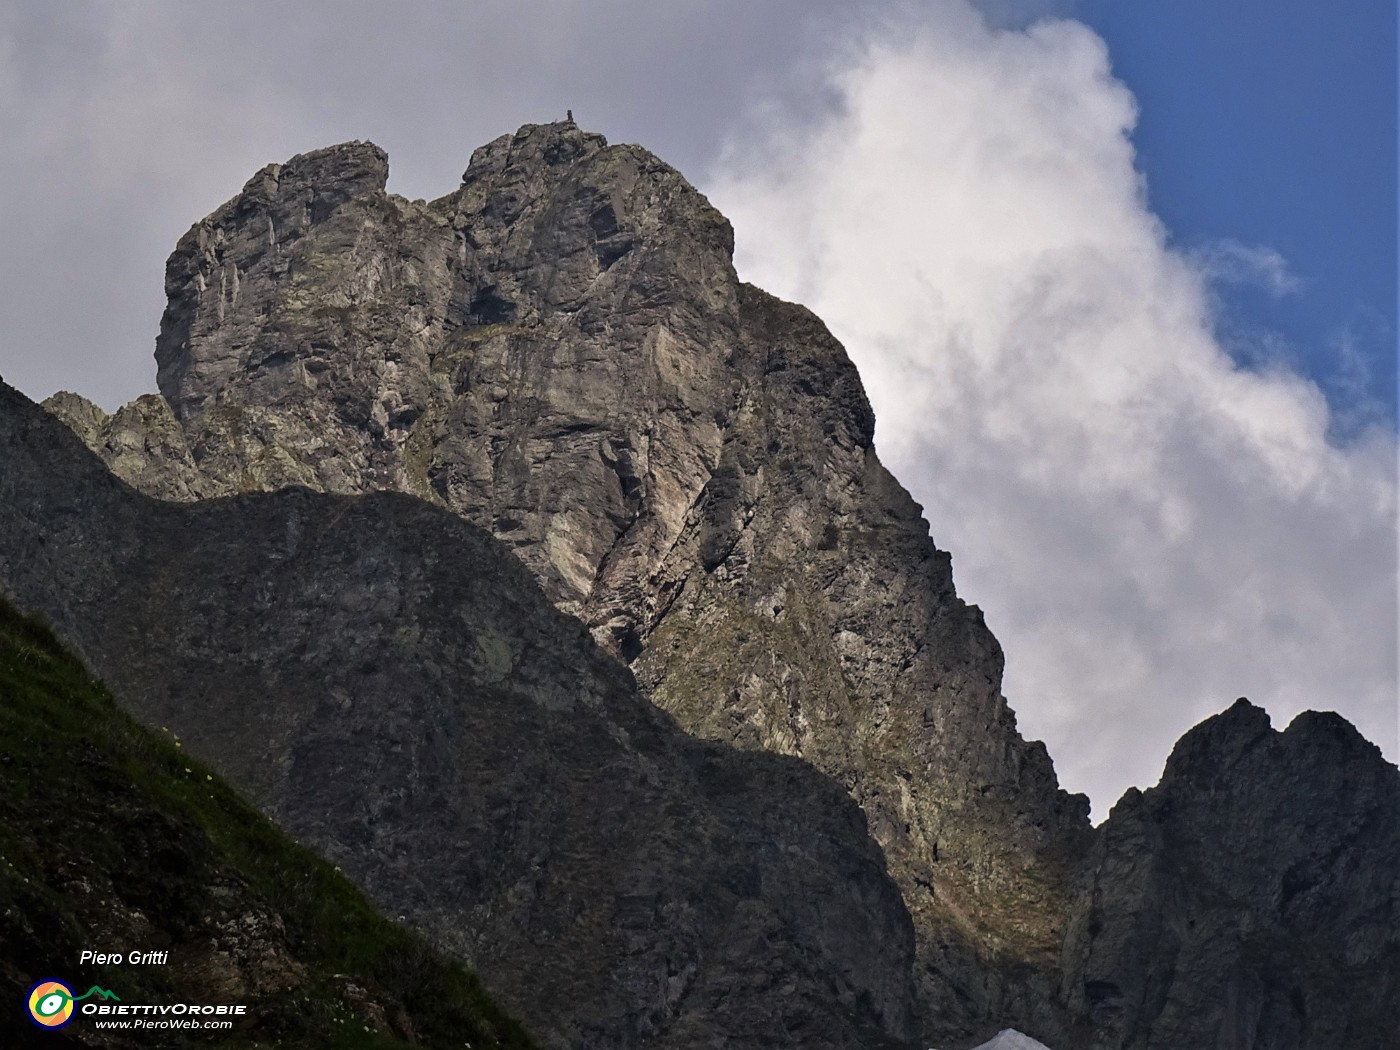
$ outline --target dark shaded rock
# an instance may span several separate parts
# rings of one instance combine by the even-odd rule
[[[1274,731],[1264,711],[1242,700],[1181,738],[1156,789],[1126,794],[1100,829],[1088,865],[1087,889],[1077,908],[1066,945],[1064,996],[1092,1024],[1094,1048],[1208,1047],[1223,1050],[1400,1046],[1400,1024],[1393,1004],[1400,999],[1400,773],[1337,714],[1302,713],[1281,733]]]
[[[377,902],[475,965],[492,990],[548,1044],[558,1046],[898,1046],[915,1035],[911,924],[858,808],[834,785],[795,758],[747,753],[690,738],[638,693],[629,672],[598,648],[578,621],[552,609],[525,568],[486,534],[438,507],[396,493],[340,498],[299,490],[183,504],[150,501],[118,482],[61,424],[8,388],[0,388],[0,587],[53,623],[143,721],[172,730],[298,837],[344,868]]]

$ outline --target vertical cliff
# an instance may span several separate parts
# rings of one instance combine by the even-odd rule
[[[1326,965],[1298,961],[1314,943],[1336,971],[1394,986],[1394,906],[1384,885],[1395,768],[1351,752],[1268,744],[1236,781],[1210,780],[1233,761],[1230,747],[1189,760],[1219,728],[1186,738],[1158,790],[1124,800],[1104,829],[1089,830],[1086,799],[1060,791],[1044,746],[1023,739],[1001,690],[1002,652],[977,610],[956,596],[949,555],[935,546],[920,508],[877,459],[870,406],[847,354],[815,316],[736,279],[730,225],[678,173],[638,146],[614,146],[568,122],[523,128],[476,150],[457,190],[429,203],[387,194],[387,157],[371,143],[345,143],[270,166],[181,239],[170,259],[157,357],[160,390],[109,417],[70,394],[47,403],[119,474],[146,493],[173,501],[299,486],[344,495],[389,490],[412,494],[483,529],[513,553],[558,610],[582,621],[602,648],[626,663],[649,699],[699,738],[809,761],[858,802],[913,920],[923,1032],[929,1041],[970,1046],[1010,1023],[1061,1049],[1214,1045],[1234,1050],[1363,1038],[1333,1019]],[[1212,859],[1260,821],[1295,819],[1308,792],[1319,792],[1318,820],[1366,827],[1314,865],[1303,830],[1286,850],[1251,839],[1227,881],[1216,884]],[[1293,897],[1366,901],[1346,917],[1347,941],[1318,940],[1256,889],[1279,881],[1287,857]],[[1337,762],[1368,770],[1375,797],[1334,788]],[[1299,991],[1303,1020],[1286,1021],[1270,976]],[[1328,881],[1355,866],[1369,882]]]
[[[388,915],[403,918],[477,970],[491,991],[547,1046],[564,1048],[733,1047],[910,1048],[918,1031],[912,924],[857,805],[803,761],[692,739],[640,694],[629,672],[597,646],[578,621],[553,609],[528,572],[491,537],[443,509],[393,492],[341,498],[299,489],[175,505],[142,497],[122,484],[57,421],[0,383],[0,592],[45,618],[142,722],[167,729],[300,840],[346,871]]]
[[[917,924],[929,1008],[952,1023],[984,1013],[1004,998],[999,975],[1007,966],[1049,970],[1058,948],[1065,893],[1061,857],[1087,831],[1086,800],[1060,792],[1044,747],[1023,741],[1000,690],[1002,654],[978,612],[955,595],[949,556],[933,545],[919,507],[879,463],[872,444],[873,419],[854,366],[816,317],[736,280],[730,225],[676,172],[646,152],[564,124],[526,127],[475,151],[459,190],[428,204],[386,194],[387,160],[377,146],[346,143],[271,166],[181,239],[167,266],[168,303],[157,348],[159,386],[185,438],[184,450],[151,441],[151,458],[171,465],[166,475],[113,454],[117,428],[86,432],[111,465],[149,493],[168,498],[299,484],[338,493],[397,488],[442,504],[507,543],[561,609],[581,617],[601,642],[631,664],[652,699],[700,736],[806,758],[842,783],[864,808]]]

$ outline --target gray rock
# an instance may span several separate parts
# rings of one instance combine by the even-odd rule
[[[88,447],[100,455],[113,472],[137,489],[167,500],[188,501],[226,491],[228,486],[208,480],[195,464],[182,429],[176,420],[167,401],[159,395],[144,395],[109,416],[96,405],[79,395],[64,391],[53,395],[42,403],[45,408],[69,425]]]
[[[110,418],[106,412],[94,403],[78,394],[61,390],[42,402],[42,407],[61,420],[81,438],[84,443],[95,450],[102,447],[101,431]]]
[[[1086,800],[1060,792],[1044,746],[1023,741],[1000,691],[1002,653],[976,610],[956,598],[948,555],[933,546],[920,508],[880,464],[872,446],[873,418],[853,364],[815,316],[736,280],[730,226],[679,174],[645,151],[563,124],[525,127],[476,151],[457,191],[425,205],[385,194],[386,157],[372,144],[343,144],[272,166],[181,239],[167,266],[168,304],[157,345],[158,379],[204,481],[190,484],[175,444],[151,450],[171,480],[93,447],[131,483],[160,498],[302,485],[340,494],[388,488],[421,496],[494,533],[529,568],[558,607],[583,619],[601,643],[630,663],[650,697],[696,735],[806,759],[841,782],[863,807],[920,932],[921,978],[934,1032],[971,1031],[974,1018],[1036,1007],[1055,986],[1067,863],[1088,831]]]
[[[859,809],[842,790],[799,760],[696,741],[640,695],[629,671],[599,649],[578,621],[554,610],[526,570],[491,537],[442,509],[400,494],[341,497],[296,490],[179,504],[143,498],[110,474],[61,424],[11,389],[0,385],[0,590],[49,621],[133,712],[215,766],[293,834],[345,869],[389,915],[401,915],[474,966],[494,993],[548,1045],[558,1047],[908,1047],[916,1031],[912,926]]]
[[[1094,1048],[1209,1047],[1224,1050],[1400,1047],[1400,1021],[1393,1005],[1400,1000],[1400,774],[1340,716],[1310,712],[1300,715],[1281,733],[1272,729],[1266,712],[1242,700],[1182,737],[1155,789],[1127,792],[1101,828],[1089,860],[1086,889],[1075,910],[1065,951],[1064,999],[1094,1028]]]
[[[1335,747],[1309,766],[1283,745],[1262,747],[1247,776],[1221,787],[1238,806],[1232,823],[1211,812],[1210,768],[1234,769],[1231,747],[1210,745],[1201,764],[1175,758],[1160,789],[1125,800],[1104,828],[1089,830],[1086,800],[1060,791],[1043,745],[1022,739],[1000,690],[1002,652],[976,609],[957,598],[948,555],[934,547],[920,508],[876,458],[870,409],[851,361],[815,316],[736,280],[729,224],[677,173],[637,146],[613,146],[569,123],[524,127],[475,151],[458,190],[428,204],[386,194],[387,160],[377,146],[346,143],[271,166],[180,240],[167,266],[168,303],[157,348],[160,403],[106,420],[68,399],[54,407],[117,472],[150,495],[177,500],[298,485],[343,495],[384,489],[413,494],[487,530],[517,556],[557,608],[582,620],[597,641],[628,664],[648,697],[694,735],[805,760],[835,779],[861,806],[915,925],[925,1040],[969,1047],[1008,1023],[1063,1050],[1097,1047],[1372,1045],[1368,1008],[1328,973],[1396,989],[1392,882],[1395,806],[1337,788],[1338,762],[1357,762],[1386,801],[1395,769]],[[1287,857],[1293,898],[1332,900],[1345,928],[1317,954],[1262,888],[1281,884]],[[1247,825],[1292,820],[1311,814],[1283,848],[1254,835],[1227,871],[1215,870]],[[1309,826],[1357,827],[1327,864],[1308,862]],[[1299,990],[1303,1021],[1286,1021],[1276,986]],[[1182,742],[1187,756],[1217,738],[1206,729]],[[1176,928],[1209,913],[1212,937]],[[1200,804],[1199,826],[1171,815]]]
[[[1044,1044],[1013,1029],[1004,1029],[991,1039],[972,1050],[1052,1050]]]

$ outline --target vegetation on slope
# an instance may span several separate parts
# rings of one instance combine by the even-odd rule
[[[520,1026],[494,1005],[472,975],[382,916],[336,870],[278,830],[208,769],[191,759],[174,736],[146,731],[118,709],[104,687],[40,625],[0,599],[0,1004],[0,1046],[59,1045],[63,1038],[30,1024],[23,1001],[30,986],[44,978],[64,981],[79,995],[93,985],[112,990],[127,1004],[245,1003],[247,1014],[229,1031],[111,1031],[78,1014],[62,1034],[90,1046],[273,1046],[526,1048],[532,1045]],[[82,952],[169,951],[166,965],[79,966]]]

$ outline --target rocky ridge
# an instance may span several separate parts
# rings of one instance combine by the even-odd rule
[[[1051,1050],[1043,1044],[1015,1030],[1009,1029],[1000,1032],[992,1039],[978,1047],[974,1050]]]
[[[1125,1048],[1207,1046],[1220,1050],[1400,1046],[1400,1021],[1392,1005],[1400,999],[1400,773],[1347,722],[1335,713],[1300,714],[1282,733],[1272,729],[1267,713],[1243,699],[1187,733],[1172,752],[1158,787],[1127,793],[1098,831],[1067,938],[1062,993],[1068,1005],[1092,1026],[1094,1045]]]
[[[948,555],[934,547],[920,508],[880,464],[872,445],[873,417],[852,363],[816,317],[737,281],[730,225],[679,174],[647,152],[564,124],[525,127],[476,150],[458,191],[426,204],[386,193],[387,157],[370,143],[345,143],[270,166],[178,243],[166,270],[167,306],[156,351],[161,398],[148,397],[78,432],[130,483],[167,500],[301,484],[335,494],[398,489],[445,506],[510,546],[559,608],[581,618],[603,645],[629,663],[652,700],[699,736],[804,758],[842,783],[863,808],[915,918],[928,1009],[953,1026],[997,1010],[1034,1011],[1037,993],[1017,1005],[1001,974],[1009,967],[1042,973],[1041,991],[1053,988],[1069,857],[1087,833],[1087,800],[1060,792],[1043,745],[1023,741],[999,688],[1003,656],[977,610],[956,597]],[[50,405],[70,420],[84,413],[69,399]]]
[[[650,698],[696,735],[803,758],[833,776],[861,805],[914,921],[925,1044],[971,1046],[1010,1022],[1059,1049],[1385,1045],[1395,1028],[1344,1027],[1323,1000],[1356,1004],[1324,976],[1329,966],[1357,987],[1395,987],[1398,893],[1386,879],[1396,838],[1395,769],[1364,747],[1331,747],[1316,718],[1259,750],[1236,781],[1209,772],[1233,762],[1231,747],[1200,752],[1201,730],[1185,737],[1159,789],[1127,797],[1104,827],[1089,831],[1083,799],[1059,791],[1044,747],[1022,741],[1000,691],[1001,652],[976,611],[955,596],[949,558],[932,544],[920,509],[875,458],[870,410],[849,359],[813,315],[736,280],[728,224],[676,173],[637,146],[614,147],[570,124],[525,127],[476,151],[459,190],[431,203],[386,194],[387,160],[375,146],[352,142],[273,165],[180,241],[167,269],[168,305],[157,350],[160,390],[109,417],[69,394],[48,402],[122,476],[152,495],[178,500],[300,485],[335,493],[407,491],[479,525],[513,551],[558,608],[581,619],[605,648],[628,663]],[[1336,936],[1322,937],[1258,888],[1285,884],[1337,917]],[[1257,829],[1307,816],[1310,825],[1361,828],[1317,856],[1308,834],[1267,837]],[[1285,1022],[1278,996],[1258,990],[1280,973],[1304,1004]],[[1369,795],[1337,781],[1341,767],[1364,770]]]
[[[345,870],[390,916],[400,916],[477,969],[490,989],[547,1046],[571,1047],[806,1046],[830,1048],[910,1046],[918,1029],[911,923],[857,806],[835,785],[798,760],[694,740],[639,694],[629,672],[598,648],[578,621],[552,609],[528,572],[489,536],[439,507],[394,492],[344,498],[296,490],[177,504],[142,497],[117,479],[56,419],[0,384],[0,590],[53,625],[142,721],[174,732],[192,754],[206,758],[286,829]]]

